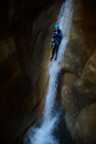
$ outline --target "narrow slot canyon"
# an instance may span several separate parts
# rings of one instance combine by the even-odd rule
[[[4,0],[0,3],[0,115],[0,144],[75,144],[96,144],[96,4],[95,0],[46,0],[40,0],[36,1],[30,0],[8,0],[7,2]],[[51,41],[56,22],[58,22],[63,34],[63,37],[61,42],[56,60],[51,60],[52,52]],[[69,5],[65,4],[69,2]],[[62,8],[64,4],[64,9]]]

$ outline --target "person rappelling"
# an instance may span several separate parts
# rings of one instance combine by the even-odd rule
[[[51,45],[52,51],[52,55],[50,59],[51,59],[52,62],[53,58],[56,60],[57,58],[57,56],[60,44],[62,40],[63,36],[61,29],[60,30],[58,23],[57,25],[56,23],[55,28],[52,34]]]

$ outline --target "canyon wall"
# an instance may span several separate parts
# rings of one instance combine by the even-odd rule
[[[50,45],[50,41],[52,29],[52,25],[55,21],[60,7],[60,2],[56,1],[53,5],[53,2],[49,3],[49,1],[40,1],[33,3],[30,1],[9,1],[7,10],[3,2],[1,11],[5,15],[1,17],[2,23],[0,23],[0,29],[1,33],[0,38],[0,111],[1,115],[0,118],[1,140],[0,140],[2,144],[9,143],[18,143],[21,138],[26,130],[31,125],[33,125],[36,120],[40,117],[44,103],[44,98],[48,81],[48,76],[47,69],[50,58],[51,50]],[[9,14],[9,20],[8,17],[8,12]]]
[[[78,143],[82,143],[87,144],[96,143],[96,89],[96,81],[95,83],[96,77],[96,47],[96,5],[95,1],[90,1],[92,2],[85,0],[87,1],[75,1],[74,6],[73,22],[71,31],[70,36],[70,40],[67,48],[66,49],[65,54],[64,67],[67,72],[65,72],[63,79],[63,85],[62,92],[63,104],[66,111],[66,121],[71,132],[71,133],[77,142]]]
[[[20,142],[25,132],[29,127],[33,125],[35,121],[39,119],[42,114],[42,110],[44,105],[44,96],[45,96],[48,84],[48,74],[47,69],[50,61],[50,57],[52,50],[50,47],[51,33],[52,35],[53,25],[56,20],[58,13],[60,9],[61,2],[59,1],[50,4],[42,1],[40,6],[39,2],[33,5],[31,1],[14,1],[13,4],[11,0],[10,0],[8,4],[9,8],[7,10],[5,7],[5,11],[4,18],[1,14],[2,23],[0,23],[0,29],[1,33],[0,38],[0,114],[1,112],[0,121],[0,130],[1,140],[2,144],[5,143],[16,144]],[[60,83],[60,87],[58,89],[58,99],[60,94],[60,99],[65,110],[66,115],[65,116],[67,125],[73,138],[78,143],[90,144],[95,143],[96,139],[96,81],[96,63],[95,65],[96,57],[96,6],[94,0],[91,2],[88,0],[75,0],[74,9],[73,20],[69,43],[65,51],[65,56],[64,63],[62,63],[62,67],[65,71],[61,77]],[[9,17],[7,22],[8,15]],[[1,13],[2,15],[2,8]]]

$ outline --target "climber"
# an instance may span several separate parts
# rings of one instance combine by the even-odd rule
[[[51,60],[54,58],[56,61],[58,52],[59,49],[59,46],[61,42],[63,36],[61,31],[58,25],[56,23],[55,28],[55,29],[52,34],[51,44],[52,50],[53,48],[52,53]]]

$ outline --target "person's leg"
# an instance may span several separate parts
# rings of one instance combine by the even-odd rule
[[[56,49],[54,48],[53,47],[51,59],[52,60],[55,54]]]
[[[57,50],[56,48],[55,57],[55,61],[57,58]]]
[[[59,45],[57,45],[55,49],[55,60],[56,60],[58,55]]]

